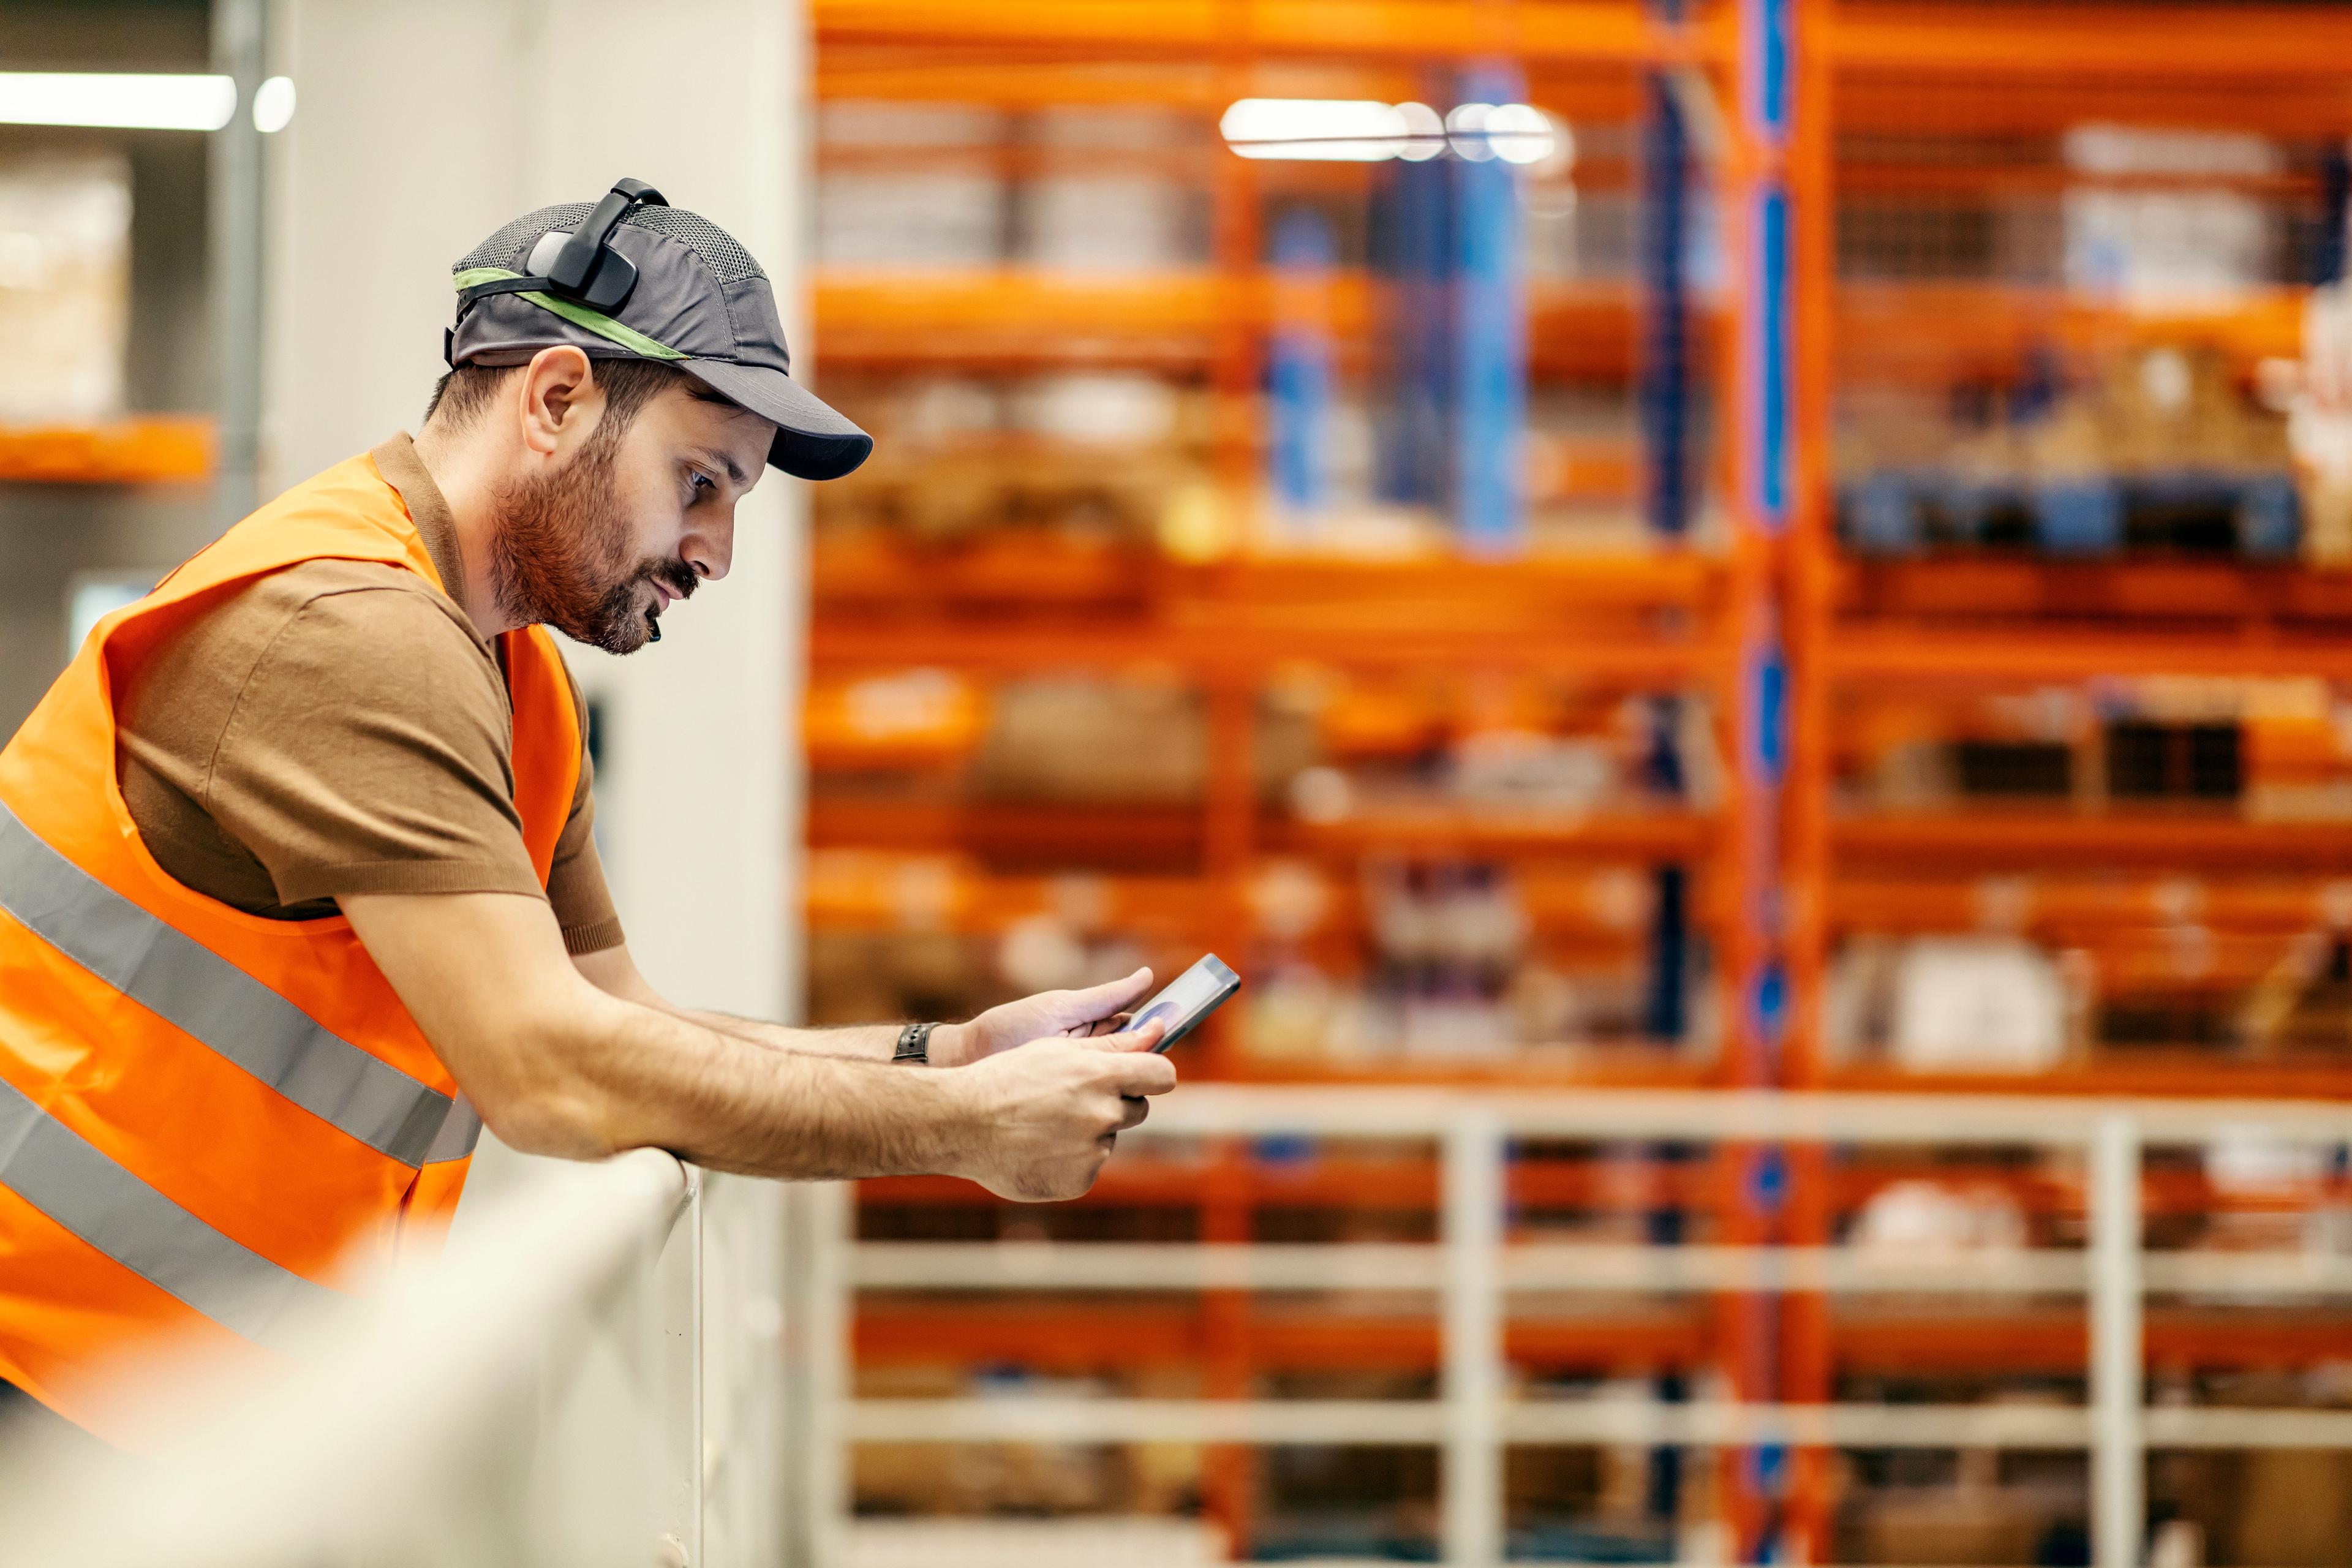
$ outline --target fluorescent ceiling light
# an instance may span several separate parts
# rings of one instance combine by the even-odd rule
[[[1234,153],[1248,158],[1318,161],[1377,162],[1397,158],[1412,129],[1398,107],[1372,100],[1281,99],[1244,99],[1231,105],[1221,120],[1220,130]]]
[[[1447,112],[1444,121],[1451,149],[1456,157],[1472,162],[1485,162],[1494,158],[1495,152],[1486,136],[1489,119],[1495,112],[1495,106],[1482,102],[1471,102],[1457,105]]]
[[[1558,143],[1550,121],[1538,110],[1523,102],[1496,106],[1486,117],[1485,126],[1486,142],[1496,157],[1515,164],[1538,163],[1551,156]]]
[[[1441,156],[1446,148],[1444,121],[1434,109],[1416,101],[1407,101],[1394,106],[1403,123],[1408,135],[1399,147],[1398,156],[1409,162],[1423,162]]]
[[[1570,145],[1563,130],[1539,110],[1524,103],[1457,105],[1444,116],[1419,101],[1389,105],[1371,100],[1244,99],[1229,106],[1219,126],[1231,150],[1244,158],[1313,161],[1380,162],[1399,159],[1419,163],[1447,153],[1471,163],[1500,160],[1521,165],[1543,163]]]
[[[232,78],[216,75],[0,72],[0,123],[214,132],[226,125],[236,109],[236,93]]]
[[[257,89],[252,106],[252,120],[257,131],[266,134],[278,132],[289,123],[296,108],[296,92],[294,84],[289,77],[276,76],[266,79]]]

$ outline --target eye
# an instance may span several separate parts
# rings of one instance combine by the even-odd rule
[[[698,469],[688,469],[689,489],[698,500],[703,494],[715,492],[718,487],[712,477]]]

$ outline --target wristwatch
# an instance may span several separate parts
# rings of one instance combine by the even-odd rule
[[[894,1063],[929,1064],[929,1038],[940,1026],[933,1021],[908,1024],[898,1037],[892,1059]]]

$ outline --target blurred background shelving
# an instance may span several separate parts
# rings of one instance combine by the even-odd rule
[[[1186,1072],[1310,1083],[1719,1086],[2336,1098],[2352,1090],[2352,516],[2305,372],[2342,269],[2352,98],[2328,59],[2352,31],[2341,5],[1796,5],[1778,57],[1760,6],[1346,3],[950,6],[819,4],[814,329],[823,387],[883,437],[872,471],[817,497],[809,696],[812,999],[820,1017],[944,1015],[1215,947],[1252,979]],[[1672,1559],[1718,1521],[1735,1550],[1845,1562],[2084,1562],[2081,1458],[1516,1448],[1509,1462],[1515,1553],[1600,1562]],[[1425,1300],[1340,1292],[955,1299],[869,1287],[855,1326],[861,1392],[1426,1393],[1438,1340]],[[1517,1303],[1507,1353],[1525,1388],[1935,1400],[2079,1398],[2084,1326],[2072,1301],[1629,1294]],[[1990,1249],[2080,1240],[2083,1174],[2056,1156],[2005,1150],[1907,1163],[1843,1152],[1592,1144],[1515,1152],[1512,1235]],[[868,1512],[1203,1510],[1244,1554],[1412,1556],[1435,1485],[1424,1459],[1367,1449],[1068,1450],[944,1468],[869,1445],[855,1482]],[[857,1225],[866,1240],[1428,1239],[1438,1223],[1430,1151],[1233,1140],[1179,1162],[1114,1163],[1089,1200],[1037,1213],[938,1179],[865,1184]],[[1217,116],[1248,96],[1534,103],[1559,142],[1531,164],[1238,159]],[[2189,1295],[2150,1304],[2151,1374],[2189,1399],[2316,1399],[2352,1337],[2333,1308],[2221,1309]],[[2246,1173],[2223,1146],[2149,1175],[2151,1236],[2182,1246],[2334,1245],[2340,1172]],[[2151,1496],[2220,1563],[2336,1562],[2251,1507],[2301,1458],[2159,1462]],[[1478,254],[1482,177],[1510,182],[1507,264]],[[1464,389],[1490,371],[1511,383],[1499,441]],[[1481,291],[1503,299],[1511,350],[1477,336]],[[1513,471],[1498,505],[1464,473]]]

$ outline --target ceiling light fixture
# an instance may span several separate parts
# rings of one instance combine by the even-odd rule
[[[233,79],[226,76],[113,73],[0,72],[0,123],[210,132],[225,127],[236,111],[236,94]]]
[[[1427,105],[1411,101],[1391,105],[1371,100],[1292,99],[1243,99],[1233,103],[1221,118],[1220,130],[1228,146],[1239,156],[1255,159],[1346,162],[1425,161],[1448,153],[1469,162],[1502,161],[1520,166],[1546,162],[1569,144],[1566,130],[1541,110],[1525,103],[1458,105],[1443,116]]]

